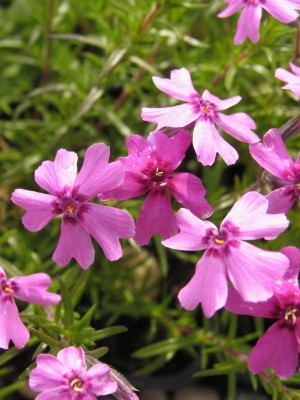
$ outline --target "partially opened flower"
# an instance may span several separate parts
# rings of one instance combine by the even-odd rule
[[[282,253],[288,257],[290,262],[290,267],[281,282],[274,283],[273,288],[274,293],[272,297],[264,302],[252,303],[254,302],[245,302],[240,296],[235,289],[230,289],[227,302],[225,308],[230,311],[237,314],[253,316],[277,320],[258,341],[250,353],[248,359],[248,364],[250,371],[254,374],[260,373],[267,368],[273,368],[275,372],[280,378],[287,379],[293,376],[298,366],[298,360],[300,344],[300,291],[298,285],[298,275],[300,267],[300,252],[297,248],[289,247],[282,250]]]
[[[47,291],[51,284],[51,279],[46,273],[39,273],[26,276],[17,276],[7,280],[4,270],[0,266],[0,348],[8,350],[10,339],[17,348],[23,348],[29,339],[29,332],[21,320],[19,314],[14,298],[16,298],[26,302],[30,302],[42,305],[52,305],[58,303],[61,298],[59,295]]]
[[[121,162],[108,163],[109,155],[109,147],[101,143],[90,146],[87,150],[81,170],[77,176],[77,156],[74,152],[70,152],[63,149],[58,150],[54,161],[45,161],[35,172],[35,179],[38,184],[51,194],[38,193],[33,191],[18,189],[13,192],[12,201],[27,211],[22,220],[25,227],[32,232],[41,230],[51,219],[62,214],[61,233],[60,238],[52,259],[60,266],[65,266],[74,257],[84,270],[93,263],[95,254],[90,235],[94,237],[101,247],[106,257],[112,261],[121,257],[122,251],[119,239],[133,237],[134,233],[134,222],[132,218],[127,212],[111,207],[90,203],[89,200],[95,197],[101,192],[113,189],[122,183],[125,176]]]
[[[290,23],[298,18],[298,12],[294,10],[300,7],[298,0],[225,0],[227,4],[227,8],[225,10],[218,14],[218,17],[223,18],[229,17],[241,9],[243,9],[240,17],[238,21],[238,25],[234,40],[235,46],[243,43],[248,36],[252,43],[258,42],[260,36],[259,31],[260,23],[263,9],[276,19],[283,23],[287,24]]]
[[[41,392],[36,398],[36,400],[52,400],[56,399],[65,400],[95,400],[100,396],[104,396],[115,393],[118,388],[117,382],[110,375],[111,370],[109,366],[103,363],[98,363],[92,366],[88,369],[86,364],[84,351],[81,347],[77,348],[71,346],[59,351],[57,356],[49,354],[40,354],[37,358],[37,367],[31,372],[29,380],[29,385],[32,390],[37,392]]]
[[[284,214],[267,214],[268,202],[265,197],[256,192],[248,192],[237,201],[222,223],[219,230],[210,222],[200,220],[188,210],[180,209],[178,213],[178,222],[180,229],[180,233],[162,242],[167,247],[181,250],[194,251],[207,249],[197,264],[195,273],[190,281],[180,292],[178,297],[183,308],[190,310],[195,309],[200,302],[206,316],[211,317],[216,311],[224,306],[227,299],[228,288],[227,279],[231,283],[244,300],[255,302],[266,300],[273,295],[273,282],[282,278],[289,265],[289,261],[286,256],[280,253],[263,250],[245,242],[244,240],[254,240],[262,238],[269,240],[275,238],[288,227],[288,221]]]
[[[296,162],[294,162],[288,153],[280,133],[277,129],[271,129],[264,135],[263,139],[264,143],[258,143],[250,146],[250,152],[252,156],[258,164],[274,176],[272,183],[278,188],[268,194],[267,197],[269,204],[268,213],[287,213],[294,203],[296,201],[300,199],[300,151],[298,155]]]
[[[157,131],[152,132],[146,139],[138,135],[131,136],[126,140],[129,156],[120,158],[126,175],[123,184],[115,189],[100,196],[101,199],[114,198],[118,200],[130,199],[148,193],[137,220],[135,240],[141,245],[147,244],[155,232],[159,233],[165,239],[177,233],[178,229],[176,220],[169,197],[169,191],[181,205],[189,209],[200,218],[208,217],[213,210],[204,197],[206,192],[199,178],[190,173],[177,173],[173,172],[181,163],[191,142],[191,137],[188,131],[182,130],[170,139],[164,133]]]
[[[189,71],[184,68],[171,71],[171,77],[168,79],[157,77],[153,77],[153,81],[157,88],[170,96],[185,102],[185,104],[161,108],[148,108],[144,107],[142,110],[142,119],[149,122],[157,123],[158,130],[165,127],[176,128],[194,127],[193,134],[193,145],[196,152],[198,161],[205,165],[213,165],[217,152],[221,156],[228,165],[235,163],[238,158],[238,154],[236,150],[224,140],[214,125],[218,126],[223,130],[238,140],[248,143],[254,143],[259,141],[258,136],[251,130],[256,128],[255,122],[245,113],[237,113],[230,115],[226,115],[220,112],[240,102],[241,97],[237,96],[224,100],[213,95],[206,89],[202,96],[194,88]]]
[[[300,67],[297,66],[292,63],[290,63],[290,67],[292,71],[293,72],[290,72],[282,68],[277,68],[275,71],[275,76],[279,79],[287,83],[287,85],[282,86],[282,89],[291,90],[299,99],[300,97]]]

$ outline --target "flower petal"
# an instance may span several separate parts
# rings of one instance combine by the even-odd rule
[[[170,79],[157,77],[155,76],[152,78],[155,85],[158,89],[172,97],[181,100],[185,101],[189,101],[189,98],[196,95],[199,96],[198,92],[194,88],[189,71],[185,68],[176,69],[171,71]]]
[[[79,185],[80,187],[79,191],[85,196],[90,199],[103,192],[113,189],[122,183],[124,179],[124,173],[122,164],[118,161],[109,164],[108,161],[110,152],[109,147],[102,143],[96,143],[88,148],[85,155],[83,165],[75,181],[74,186]]]
[[[250,145],[249,149],[252,156],[258,164],[275,176],[282,179],[287,180],[289,175],[288,172],[292,170],[294,164],[292,159],[289,155],[287,151],[284,143],[277,129],[270,129],[263,137],[264,144],[260,143],[257,143]]]
[[[212,94],[207,90],[205,90],[202,95],[203,99],[212,103],[215,105],[217,110],[223,110],[231,107],[235,105],[241,101],[242,97],[240,96],[236,96],[223,100]]]
[[[27,329],[19,317],[19,313],[16,305],[12,297],[8,295],[6,298],[1,297],[0,302],[0,348],[8,350],[10,339],[18,349],[23,348],[29,340],[29,333]]]
[[[148,194],[144,202],[136,223],[136,234],[134,238],[139,245],[146,245],[154,234],[157,233],[162,237],[166,239],[176,234],[178,230],[176,219],[172,208],[170,200],[166,191],[150,191]]]
[[[295,74],[288,71],[282,68],[277,68],[275,71],[275,77],[278,79],[288,83],[299,84],[300,84],[300,76],[295,75]],[[290,64],[292,67],[292,64],[294,69],[294,66],[291,62]],[[294,70],[297,71],[299,70]]]
[[[181,129],[175,136],[169,137],[165,134],[159,131],[154,131],[148,136],[147,140],[151,147],[152,152],[155,153],[156,159],[160,159],[171,164],[173,169],[177,168],[180,164],[184,158],[187,150],[191,143],[192,139],[190,134],[187,130]]]
[[[50,286],[52,282],[50,277],[44,273],[37,273],[31,275],[25,276],[21,276],[15,277],[9,280],[13,288],[15,284],[18,289],[14,290],[13,296],[19,299],[27,302],[31,302],[44,305],[50,305],[58,303],[62,297],[54,293],[47,292],[47,290]]]
[[[77,348],[73,346],[69,346],[59,351],[57,355],[57,359],[64,367],[66,371],[74,371],[75,375],[77,375],[81,376],[85,374],[87,370],[87,368],[85,360],[85,354],[82,348],[81,347]]]
[[[245,301],[256,302],[265,301],[273,295],[274,291],[274,282],[280,280],[287,270],[289,266],[289,259],[282,253],[263,250],[243,241],[236,241],[229,245],[224,256],[224,262],[227,268],[229,278],[233,286]]]
[[[115,393],[118,387],[117,383],[110,375],[110,370],[109,366],[103,363],[97,363],[90,368],[85,375],[85,379],[88,381],[91,386],[91,391],[98,396],[104,396],[110,394]]]
[[[240,17],[238,23],[237,31],[234,38],[234,44],[237,45],[242,44],[245,40],[248,36],[252,43],[258,42],[260,36],[259,31],[260,22],[262,14],[262,7],[259,5],[255,6],[249,5],[244,8]]]
[[[134,236],[134,222],[131,216],[125,211],[115,208],[91,203],[89,206],[89,211],[85,214],[83,223],[86,229],[96,240],[102,249],[106,257],[111,261],[119,259],[122,255],[122,249],[119,240],[121,238],[130,238]]]
[[[156,123],[158,124],[156,129],[159,130],[164,127],[183,128],[196,120],[199,116],[199,112],[197,112],[192,104],[181,104],[175,106],[159,108],[149,108],[143,107],[141,116],[144,121]]]
[[[95,252],[93,246],[91,239],[89,234],[85,228],[81,223],[77,221],[73,223],[62,220],[60,238],[52,258],[58,265],[62,267],[66,265],[74,258],[83,269],[87,269],[94,261]],[[86,212],[85,216],[89,214]]]
[[[293,246],[288,246],[281,250],[282,253],[286,256],[287,256],[290,262],[289,268],[286,271],[283,277],[284,280],[287,280],[292,281],[298,288],[298,277],[300,269],[300,250],[297,248]]]
[[[249,240],[253,240],[263,238],[268,240],[276,238],[281,233],[288,227],[289,222],[284,214],[268,214],[268,200],[261,194],[253,191],[245,194],[236,202],[220,226],[233,225],[239,229],[234,232],[234,237],[238,239]]]
[[[213,122],[209,119],[204,118],[200,118],[195,125],[193,135],[193,143],[197,156],[198,161],[205,165],[212,165],[215,160],[216,154],[219,153],[226,163],[228,165],[234,164],[238,158],[238,154],[235,149],[224,140],[217,131],[215,127]]]
[[[194,310],[200,302],[202,306],[205,316],[209,318],[219,309],[225,305],[228,291],[227,285],[226,274],[222,260],[222,256],[220,252],[212,252],[206,251],[196,266],[196,270],[194,275],[190,281],[179,293],[178,297],[182,307],[188,310]]]
[[[30,375],[29,380],[29,385],[32,390],[37,391],[45,391],[57,388],[63,384],[64,380],[63,376],[67,371],[65,367],[54,355],[48,354],[39,354],[37,357],[37,368],[33,369]]]
[[[282,2],[282,0],[269,0],[269,1],[262,3],[262,7],[276,19],[283,23],[287,24],[297,19],[299,14],[298,13],[298,12],[294,10],[291,4],[289,4],[289,1]]]
[[[203,221],[194,215],[191,211],[187,209],[181,208],[177,214],[177,220],[180,231],[178,234],[162,242],[164,246],[174,249],[190,251],[196,251],[206,249],[208,245],[204,239],[207,234],[207,231],[214,231],[218,233],[217,229],[211,222],[207,221]]]
[[[25,228],[32,232],[38,231],[45,227],[56,215],[52,206],[53,202],[57,199],[55,197],[48,194],[40,193],[32,191],[20,189],[16,189],[13,193],[11,199],[13,203],[26,210],[26,212],[22,219],[23,224]]]
[[[239,113],[228,115],[223,114],[218,112],[218,117],[214,119],[215,123],[223,130],[238,140],[242,142],[248,143],[250,144],[259,142],[259,137],[250,129],[255,129],[255,122],[248,116],[243,113]],[[254,128],[249,128],[250,124]]]
[[[64,186],[68,186],[72,187],[76,177],[77,171],[77,160],[78,158],[76,153],[68,151],[64,149],[57,150],[57,153],[54,162],[50,161],[44,161],[41,165],[35,172],[35,180],[38,185],[50,193],[54,195],[59,191],[63,190]]]
[[[273,368],[277,376],[282,379],[287,379],[293,376],[297,368],[298,362],[298,345],[294,331],[280,321],[276,321],[258,341],[250,353],[248,359],[248,367],[253,374],[258,374],[270,367]]]
[[[269,193],[266,197],[269,203],[268,212],[270,214],[277,214],[282,213],[287,214],[293,205],[295,201],[294,189],[294,185],[287,185],[287,186],[277,189]]]
[[[206,191],[203,186],[201,180],[196,176],[192,174],[188,173],[174,173],[169,177],[168,184],[168,188],[177,201],[184,207],[188,209],[199,218],[206,218],[212,214],[212,208],[209,204],[205,198]]]
[[[242,8],[245,4],[244,0],[233,0],[235,1],[231,1],[223,11],[217,15],[220,18],[225,18],[230,16],[237,12],[240,8]]]

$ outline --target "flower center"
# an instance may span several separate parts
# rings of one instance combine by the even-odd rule
[[[244,0],[244,3],[249,4],[247,5],[258,6],[260,4],[264,4],[265,2],[265,0]]]
[[[221,245],[225,243],[225,240],[223,239],[219,239],[221,238],[216,237],[214,240],[217,245]]]
[[[52,203],[53,211],[56,215],[63,214],[64,222],[76,222],[77,219],[82,217],[82,213],[88,209],[88,204],[84,201],[86,201],[86,197],[78,193],[79,187],[75,187],[71,188],[67,186],[61,191],[57,193],[57,199]]]
[[[83,392],[82,383],[78,378],[74,378],[71,382],[70,384],[73,390],[77,392]]]
[[[294,308],[286,310],[284,317],[285,320],[290,321],[291,321],[293,325],[295,325],[297,318],[297,310],[298,312],[297,308]]]

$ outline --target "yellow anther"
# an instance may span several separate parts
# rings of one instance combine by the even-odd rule
[[[209,106],[207,105],[205,106],[203,106],[202,109],[206,114],[209,110]]]
[[[159,170],[157,167],[156,170],[155,175],[160,177],[161,176],[163,175],[163,171],[159,171]]]
[[[70,215],[73,215],[74,211],[75,207],[76,209],[76,205],[77,204],[73,203],[71,204],[66,207],[68,212],[69,212]]]
[[[7,287],[5,287],[4,291],[7,293],[13,293],[13,290],[11,288]]]
[[[215,238],[215,243],[219,245],[224,244],[224,240]]]
[[[84,390],[80,387],[82,386],[82,382],[77,378],[76,378],[74,379],[73,379],[71,383],[71,387],[72,387],[74,391],[78,392],[82,392]]]

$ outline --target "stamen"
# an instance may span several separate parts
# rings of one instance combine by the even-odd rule
[[[157,167],[156,170],[155,175],[160,177],[161,176],[163,175],[163,171],[159,171],[159,170]]]
[[[66,207],[68,212],[69,212],[70,215],[73,215],[74,211],[76,207],[76,203],[72,203]]]
[[[294,309],[287,311],[286,310],[285,316],[285,320],[289,320],[290,316],[291,317],[293,325],[295,325],[297,318],[296,314],[297,310],[295,307]]]
[[[219,245],[224,244],[224,240],[223,239],[219,239],[215,238],[214,241],[215,239],[215,243]]]
[[[73,391],[79,392],[83,392],[83,389],[80,387],[82,386],[82,382],[77,378],[76,378],[71,381],[71,387],[75,390]]]
[[[209,106],[207,105],[205,106],[203,106],[202,109],[206,114],[209,110]]]
[[[167,185],[167,182],[163,182],[159,184],[159,186],[163,186]]]
[[[5,287],[4,291],[7,293],[13,293],[13,290],[11,288],[7,287]]]

